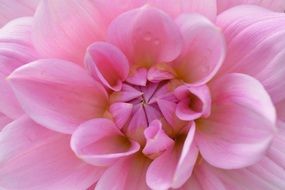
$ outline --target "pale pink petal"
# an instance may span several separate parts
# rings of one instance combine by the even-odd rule
[[[150,163],[150,160],[142,155],[138,154],[136,155],[119,161],[109,168],[106,171],[103,175],[99,180],[96,186],[95,190],[105,190],[109,189],[120,190],[145,190],[149,189],[146,183],[145,177],[146,175],[146,171]]]
[[[225,35],[228,48],[227,52],[227,56],[223,65],[220,75],[226,72],[236,72],[243,73],[256,77],[265,87],[265,88],[269,93],[274,103],[276,104],[285,100],[285,69],[284,65],[285,53],[285,28],[283,27],[285,23],[285,18],[284,13],[278,13],[267,10],[260,7],[243,5],[226,11],[218,17],[217,23],[222,29]]]
[[[152,82],[157,83],[161,81],[166,80],[173,79],[174,77],[174,75],[170,72],[166,70],[164,70],[154,67],[153,67],[149,69],[147,75],[147,79]]]
[[[175,145],[171,147],[167,150],[160,156],[153,161],[150,165],[147,172],[146,179],[147,184],[153,189],[159,189],[178,188],[182,186],[191,175],[193,169],[198,155],[198,149],[194,141],[195,125],[192,125],[187,135],[179,137],[181,139],[177,139]]]
[[[217,0],[217,5],[218,13],[219,13],[228,9],[232,7],[244,4],[249,4],[261,6],[275,11],[284,12],[285,10],[285,1],[283,0]]]
[[[207,117],[210,115],[211,107],[211,99],[210,92],[207,86],[192,87],[186,85],[182,85],[175,89],[175,92],[176,96],[180,101],[177,105],[176,110],[176,114],[179,118],[183,120],[190,121],[196,119],[197,119],[202,116],[203,117]]]
[[[212,20],[215,20],[216,16],[217,10],[216,0],[198,0],[200,1],[194,0],[166,0],[168,1],[162,0],[149,0],[148,3],[157,7],[163,10],[172,16],[175,17],[183,13],[196,13],[201,14],[207,17]]]
[[[78,126],[81,123],[92,118],[100,116],[106,111],[107,96],[103,87],[90,76],[88,74],[85,70],[73,63],[65,61],[53,59],[48,60],[41,60],[27,64],[19,68],[9,76],[9,82],[13,89],[19,102],[25,111],[32,119],[46,127],[64,133],[72,133]]]
[[[167,135],[162,128],[162,123],[158,120],[153,120],[148,127],[148,128],[145,129],[144,133],[146,140],[146,144],[142,152],[151,158],[155,157],[162,153],[162,152],[166,150],[172,145],[173,145],[174,141],[169,137]]]
[[[224,183],[223,182],[217,175],[215,172],[215,168],[206,163],[204,160],[200,160],[200,161],[195,167],[190,179],[185,183],[181,189],[182,190],[187,190],[191,189],[196,190],[238,190],[235,188],[240,186],[241,185],[230,187],[232,188],[226,188]],[[241,189],[244,190],[251,190],[249,189]]]
[[[30,16],[32,16],[34,13],[38,4],[39,0],[0,0],[0,28],[7,23],[12,20],[19,17]]]
[[[36,49],[40,52],[42,56],[49,58],[61,58],[72,61],[76,63],[83,63],[84,56],[86,48],[95,41],[103,39],[106,30],[106,26],[101,18],[101,14],[92,1],[84,1],[80,2],[76,0],[69,0],[67,4],[65,0],[45,0],[40,3],[34,17],[33,38]]]
[[[261,84],[255,79],[247,75],[234,73],[226,75],[210,86],[213,98],[212,111],[210,117],[206,119],[200,119],[197,125],[198,130],[197,143],[203,158],[211,164],[217,167],[228,169],[240,168],[254,164],[262,158],[266,152],[269,146],[275,131],[275,121],[276,117],[274,107],[269,96]]]
[[[94,78],[99,80],[104,85],[112,90],[117,91],[121,90],[122,86],[122,82],[127,78],[129,71],[129,64],[127,59],[123,53],[116,47],[110,44],[103,42],[96,42],[88,47],[87,52],[85,56],[85,63]]]
[[[12,71],[21,66],[37,58],[37,54],[34,50],[30,42],[31,29],[32,23],[32,18],[21,18],[13,20],[0,29],[0,78],[0,111],[9,117],[14,119],[24,114],[14,95],[10,87],[7,82],[6,78]]]
[[[96,166],[108,166],[113,164],[120,159],[127,157],[137,152],[140,148],[140,146],[137,142],[130,140],[126,137],[123,134],[115,124],[111,120],[107,119],[94,119],[81,124],[79,128],[73,133],[71,140],[71,147],[78,157],[82,159],[86,162]]]
[[[143,94],[143,93],[130,85],[124,84],[123,83],[121,91],[113,93],[110,98],[112,102],[127,102],[139,97]]]
[[[171,18],[161,11],[157,9],[147,6],[143,6],[143,7],[126,12],[117,17],[110,25],[108,32],[108,41],[114,44],[122,50],[129,59],[130,63],[132,63],[138,66],[148,67],[154,64],[162,62],[169,62],[175,59],[180,53],[182,46],[182,39],[178,28]]]
[[[0,187],[11,190],[36,190],[41,189],[45,190],[64,189],[76,190],[81,189],[85,189],[98,180],[98,179],[102,173],[102,169],[88,165],[78,159],[71,150],[69,146],[70,136],[54,132],[47,129],[36,124],[31,120],[26,117],[22,117],[5,127],[5,129],[0,134]]]
[[[182,33],[185,45],[184,46],[181,54],[177,60],[172,64],[175,70],[178,78],[184,80],[185,82],[197,85],[206,83],[216,74],[223,62],[225,55],[225,46],[223,36],[220,30],[208,20],[204,17],[199,15],[193,14],[186,14],[177,18],[177,23]]]
[[[119,103],[115,103],[110,106],[110,113],[111,113],[115,123],[117,127],[122,128],[127,122],[131,116],[131,115],[133,108],[133,104],[128,103],[118,102]]]
[[[12,121],[13,120],[7,117],[7,116],[0,112],[0,133],[1,131],[6,125]]]
[[[138,69],[132,72],[127,79],[127,83],[128,82],[132,84],[141,86],[145,86],[147,81],[147,70],[145,68],[142,68]]]

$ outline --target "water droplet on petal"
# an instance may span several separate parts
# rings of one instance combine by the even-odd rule
[[[159,45],[160,44],[160,40],[159,39],[155,39],[154,42],[155,45]]]

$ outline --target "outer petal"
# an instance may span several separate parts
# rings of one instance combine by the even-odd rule
[[[161,9],[162,9],[169,14],[175,17],[183,13],[198,13],[203,15],[207,17],[212,20],[215,20],[216,16],[217,10],[216,0],[198,0],[200,1],[194,0],[170,0],[166,1],[162,0],[151,0],[147,1],[152,5],[156,6]]]
[[[177,139],[175,146],[173,146],[166,151],[160,156],[153,161],[150,165],[147,172],[146,180],[148,185],[153,189],[159,189],[178,188],[182,186],[191,175],[192,171],[198,155],[198,149],[194,141],[195,127],[193,124],[189,130],[188,134],[186,138],[181,137],[181,139]]]
[[[77,126],[84,121],[102,115],[106,109],[107,97],[105,90],[101,85],[93,80],[93,79],[85,70],[73,63],[60,60],[41,60],[26,65],[13,72],[9,77],[9,81],[20,103],[27,114],[34,120],[42,125],[54,130],[65,133],[72,133]]]
[[[22,1],[14,0],[8,0],[10,1],[4,0],[0,0],[0,28],[5,24],[13,19],[20,17],[27,16],[32,16],[34,13],[36,8],[39,1],[40,0],[20,0]]]
[[[100,18],[99,12],[92,1],[86,1],[80,2],[76,0],[70,0],[67,5],[66,0],[45,0],[40,3],[35,15],[35,19],[33,33],[33,40],[37,49],[41,54],[43,56],[50,58],[61,58],[73,61],[77,63],[82,63],[83,61],[85,51],[88,46],[95,41],[102,39],[104,35],[106,26]]]
[[[284,12],[285,8],[285,1],[283,0],[246,0],[217,0],[217,4],[218,12],[221,12],[232,7],[243,4],[251,4],[261,6],[275,11]]]
[[[129,71],[129,64],[127,59],[123,53],[116,47],[110,44],[102,42],[96,42],[87,48],[87,53],[85,57],[85,63],[87,67],[90,71],[93,76],[104,84],[104,85],[112,90],[117,91],[121,90],[122,86],[122,82],[127,78]]]
[[[88,163],[98,166],[104,166],[112,164],[119,159],[127,157],[133,154],[139,150],[140,146],[137,142],[127,139],[115,124],[111,120],[107,119],[94,119],[84,123],[73,133],[71,141],[71,147],[76,154],[82,159]]]
[[[11,72],[22,65],[34,60],[37,58],[37,54],[34,50],[30,41],[31,30],[32,22],[32,18],[20,18],[14,20],[6,25],[0,29],[0,78],[0,111],[9,117],[14,119],[24,114],[14,95],[12,90],[8,84],[6,78]]]
[[[85,189],[97,180],[102,173],[102,169],[89,166],[78,159],[70,149],[69,144],[70,137],[49,130],[36,124],[26,117],[22,117],[7,126],[0,134],[0,188],[15,190],[21,189],[26,190],[36,190],[41,189],[45,190],[64,189],[76,190],[81,189]]]
[[[0,133],[1,131],[8,123],[12,121],[12,120],[2,113],[0,113]]]
[[[249,76],[241,74],[230,74],[225,76],[211,85],[211,89],[213,92],[213,106],[211,116],[207,119],[199,121],[197,125],[199,130],[198,132],[197,143],[204,159],[214,166],[227,169],[245,167],[253,164],[260,160],[269,146],[275,130],[274,126],[276,117],[274,107],[268,95],[262,85],[256,80]]]
[[[182,33],[185,44],[183,48],[182,52],[178,59],[172,64],[177,74],[178,78],[180,78],[186,82],[197,85],[206,83],[216,74],[223,62],[225,55],[225,46],[223,36],[219,29],[215,26],[208,20],[202,16],[194,14],[186,14],[181,16],[177,18],[177,23],[179,26]]]
[[[263,84],[270,95],[273,101],[276,105],[285,101],[285,61],[284,63],[285,55],[284,47],[285,49],[285,17],[284,13],[277,13],[255,6],[238,6],[240,7],[233,8],[219,15],[217,23],[222,29],[225,35],[228,48],[228,52],[220,74],[227,72],[234,72],[245,73],[255,77]]]
[[[103,175],[99,180],[96,186],[95,190],[104,190],[108,189],[121,190],[135,190],[133,189],[141,190],[145,190],[149,189],[145,181],[146,170],[150,163],[150,160],[142,155],[138,154],[133,156],[119,161],[111,167],[107,169],[105,173]]]
[[[124,13],[117,17],[110,25],[108,32],[108,41],[114,44],[122,50],[129,59],[130,63],[134,63],[138,66],[144,66],[148,67],[154,64],[162,62],[169,62],[175,59],[180,53],[182,46],[182,41],[180,33],[178,28],[169,16],[168,16],[163,12],[157,9],[146,6],[136,9]]]

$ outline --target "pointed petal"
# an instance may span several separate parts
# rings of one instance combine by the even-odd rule
[[[128,79],[127,77],[127,82],[128,82],[135,85],[141,86],[145,86],[147,81],[147,70],[145,68],[141,68],[139,69],[138,69],[129,75]]]
[[[146,171],[149,165],[150,161],[149,159],[140,154],[138,154],[133,156],[119,161],[109,168],[106,171],[100,179],[97,184],[95,190],[104,190],[108,189],[125,190],[133,190],[135,189],[140,190],[144,190],[149,189],[147,185],[146,184],[145,179]]]
[[[30,16],[32,16],[34,13],[38,4],[39,0],[23,0],[19,1],[15,0],[8,0],[10,1],[4,0],[0,0],[0,28],[4,25],[10,21],[19,17]]]
[[[128,138],[124,136],[111,120],[107,119],[94,119],[81,124],[80,126],[73,134],[71,140],[71,147],[78,157],[82,159],[86,162],[96,166],[108,166],[113,164],[118,160],[129,156],[135,153],[139,150],[140,146],[137,142],[129,140]]]
[[[110,111],[116,124],[119,128],[121,128],[126,124],[130,117],[133,109],[133,104],[128,103],[124,103],[120,102],[119,103],[115,103],[110,106]]]
[[[221,66],[223,62],[225,55],[225,46],[223,36],[219,29],[208,20],[202,16],[194,14],[186,14],[188,15],[183,15],[177,18],[177,23],[182,33],[185,45],[180,56],[173,64],[174,69],[176,70],[177,76],[186,82],[195,85],[205,84],[207,82],[215,75]]]
[[[116,18],[110,25],[108,32],[108,41],[114,44],[122,50],[129,59],[130,63],[134,63],[138,66],[148,67],[154,64],[162,62],[169,62],[175,59],[180,53],[182,46],[182,39],[178,28],[171,18],[163,12],[159,10],[148,6],[145,6],[140,8],[125,12]]]
[[[210,118],[200,120],[197,127],[199,130],[197,140],[200,152],[204,159],[214,166],[227,169],[239,168],[251,165],[259,161],[266,152],[269,146],[275,131],[275,121],[276,117],[274,107],[269,96],[261,84],[255,79],[247,75],[234,73],[226,75],[211,86],[213,99],[212,112]]]
[[[101,115],[105,112],[107,100],[107,96],[104,88],[91,77],[85,70],[73,63],[65,61],[51,59],[53,60],[42,60],[30,63],[14,71],[9,77],[9,82],[13,89],[19,102],[25,111],[33,120],[53,130],[65,133],[72,133],[78,126],[82,122]]]
[[[122,87],[121,91],[113,93],[110,98],[111,100],[111,102],[128,102],[136,98],[140,97],[143,93],[135,88],[129,85],[125,84],[123,84]]]
[[[75,0],[70,0],[67,5],[66,0],[48,0],[46,1],[41,1],[34,17],[33,39],[36,48],[41,54],[43,56],[47,58],[60,58],[74,62],[79,64],[83,63],[84,54],[86,49],[90,44],[103,38],[106,28],[106,27],[102,20],[99,12],[93,2],[89,1],[79,2]]]
[[[285,1],[283,0],[261,0],[263,1],[257,0],[217,0],[217,3],[218,13],[220,13],[226,10],[227,9],[232,8],[232,7],[244,4],[249,4],[261,6],[272,10],[280,12],[284,12],[285,8]]]
[[[167,150],[160,156],[153,161],[150,165],[147,172],[146,179],[148,185],[153,189],[167,189],[171,187],[174,188],[178,188],[182,186],[187,180],[191,175],[192,171],[198,155],[198,149],[193,141],[194,137],[195,130],[195,126],[191,126],[191,127],[186,137],[181,137],[181,139],[177,140],[175,145],[171,147]]]
[[[23,65],[36,59],[37,58],[37,54],[34,50],[30,41],[31,30],[32,24],[32,18],[20,18],[10,22],[0,29],[0,83],[0,111],[9,117],[15,119],[22,115],[23,111],[18,102],[11,88],[7,82],[6,77],[13,71],[17,68]]]
[[[110,44],[103,42],[96,42],[88,47],[87,52],[85,56],[85,63],[87,67],[93,76],[100,81],[104,85],[112,90],[117,91],[121,90],[122,86],[122,82],[127,78],[129,71],[129,64],[127,59],[123,53],[116,47]]]
[[[158,68],[153,67],[148,70],[147,79],[152,82],[157,83],[163,80],[167,80],[175,78],[174,77],[174,75],[170,72],[158,69]]]
[[[93,167],[90,166],[81,161],[74,155],[69,146],[70,137],[69,136],[56,133],[38,125],[31,120],[24,116],[8,125],[0,134],[0,187],[7,189],[16,190],[20,189],[25,190],[36,190],[41,189],[45,190],[58,189],[68,189],[72,190],[85,189],[97,180],[102,173],[102,169]]]

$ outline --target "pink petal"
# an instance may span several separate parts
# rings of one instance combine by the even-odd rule
[[[20,18],[10,22],[3,27],[0,31],[0,85],[0,111],[9,117],[14,119],[22,115],[23,111],[18,103],[12,90],[8,84],[6,78],[12,71],[21,66],[36,59],[37,58],[37,54],[34,50],[30,41],[31,28],[32,24],[32,18]]]
[[[0,133],[1,131],[6,125],[12,121],[13,120],[7,117],[7,116],[2,113],[0,113]]]
[[[92,43],[103,38],[105,34],[106,27],[99,11],[94,4],[90,1],[79,2],[76,0],[70,0],[67,4],[65,0],[49,0],[47,1],[41,1],[34,17],[33,39],[36,49],[40,52],[42,56],[49,58],[61,58],[72,61],[76,63],[82,63],[86,48]]]
[[[182,41],[180,33],[178,28],[171,18],[169,17],[163,12],[157,9],[147,6],[143,7],[126,12],[117,17],[110,25],[108,32],[108,41],[114,44],[122,50],[129,59],[130,62],[135,64],[138,66],[148,67],[154,64],[162,62],[169,62],[175,59],[180,53],[182,46]]]
[[[176,109],[176,115],[182,120],[190,121],[196,119],[197,119],[202,116],[207,118],[210,114],[211,108],[211,101],[210,92],[207,86],[192,87],[190,86],[184,85],[175,89],[175,93],[177,98],[181,100],[180,101],[177,106]]]
[[[141,86],[145,86],[147,82],[147,70],[145,68],[141,68],[131,73],[130,74],[128,78],[127,77],[127,82],[132,83],[130,84]]]
[[[171,147],[167,150],[160,156],[153,161],[150,165],[147,172],[146,179],[148,185],[153,189],[167,189],[171,187],[174,188],[178,188],[182,186],[191,175],[192,171],[198,155],[198,150],[194,142],[193,142],[195,130],[194,124],[190,129],[188,133],[186,138],[184,137],[179,137],[183,139],[177,139],[175,146]]]
[[[195,85],[205,84],[207,82],[215,75],[221,66],[225,56],[225,48],[223,36],[219,29],[208,20],[202,16],[194,14],[181,15],[177,20],[177,23],[182,33],[185,45],[180,56],[173,64],[173,66],[176,71],[177,76],[186,82]]]
[[[9,82],[13,89],[21,105],[27,114],[34,120],[40,124],[53,130],[65,133],[72,133],[80,123],[89,119],[100,116],[105,112],[107,100],[107,96],[105,90],[99,83],[95,82],[91,76],[83,69],[75,64],[70,62],[52,59],[50,60],[42,60],[30,63],[21,67],[12,73],[9,77]]]
[[[228,48],[227,55],[220,74],[227,72],[236,72],[243,73],[256,77],[265,87],[265,88],[269,93],[274,103],[276,103],[285,100],[285,79],[284,81],[285,71],[284,63],[285,55],[285,40],[285,29],[283,26],[285,23],[284,13],[278,13],[254,6],[248,6],[244,5],[226,11],[218,17],[217,23],[222,29],[225,35]]]
[[[128,140],[112,121],[108,119],[94,119],[81,124],[80,126],[73,134],[71,140],[71,147],[78,157],[82,159],[86,162],[96,166],[106,166],[111,165],[118,160],[129,156],[135,153],[140,149],[140,145],[134,141]]]
[[[20,0],[22,1],[14,0],[8,0],[10,1],[4,0],[0,0],[0,28],[7,23],[13,19],[20,17],[28,16],[32,16],[34,13],[36,8],[39,1],[40,0]]]
[[[110,113],[111,113],[114,120],[116,124],[119,128],[122,128],[127,122],[131,116],[131,115],[133,108],[133,104],[120,102],[119,103],[115,103],[110,106]]]
[[[126,84],[123,84],[122,87],[121,91],[113,93],[110,98],[112,102],[128,102],[132,100],[141,96],[142,94],[142,92],[131,86]]]
[[[146,184],[145,179],[146,171],[150,162],[151,161],[142,155],[138,154],[119,161],[109,168],[106,171],[103,175],[99,180],[96,186],[95,190],[106,190],[110,189],[123,190],[135,190],[133,189],[144,190],[149,189],[147,185]]]
[[[245,4],[251,4],[261,6],[275,11],[284,12],[285,8],[285,1],[283,0],[261,0],[263,1],[257,0],[217,0],[217,4],[218,12],[220,12],[225,11],[225,10],[238,5]]]
[[[100,81],[107,87],[115,91],[119,91],[122,87],[122,82],[127,78],[129,71],[129,64],[127,59],[123,53],[119,49],[112,45],[104,42],[96,42],[88,47],[87,52],[85,58],[85,63],[93,76]]]
[[[166,0],[168,1],[162,0],[151,0],[147,2],[163,10],[169,14],[174,17],[176,17],[181,14],[186,13],[198,13],[203,15],[207,17],[212,20],[215,20],[216,16],[217,9],[216,0],[198,0],[200,1],[194,0]]]
[[[261,84],[255,79],[247,75],[234,73],[226,75],[212,85],[211,86],[213,101],[211,116],[207,119],[202,119],[197,125],[199,130],[197,140],[200,152],[204,159],[214,166],[227,169],[239,168],[248,166],[253,164],[260,160],[265,153],[269,146],[275,131],[275,121],[276,117],[274,107],[269,96]]]
[[[90,166],[81,161],[74,155],[69,146],[70,137],[49,130],[36,124],[26,117],[22,117],[7,126],[0,134],[0,187],[5,189],[14,190],[36,190],[41,189],[45,190],[56,189],[68,189],[72,190],[85,189],[98,180],[99,177],[102,173],[102,169]]]
[[[149,127],[145,129],[144,133],[146,140],[146,144],[142,152],[152,158],[157,156],[167,149],[172,145],[173,145],[174,141],[169,137],[167,135],[162,128],[162,124],[159,120],[155,120],[150,123]]]
[[[149,69],[147,75],[147,79],[152,82],[157,83],[161,81],[166,80],[173,79],[174,77],[174,76],[171,72],[159,69],[160,68],[157,68],[153,67]]]

